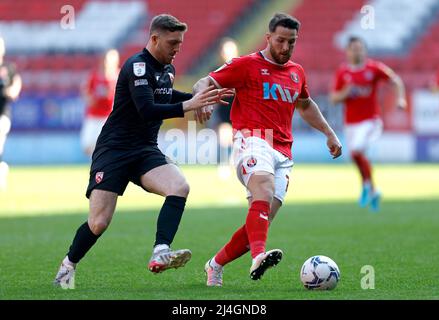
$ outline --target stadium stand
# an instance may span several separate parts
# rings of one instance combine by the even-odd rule
[[[374,0],[369,2],[364,12],[358,12],[355,16],[336,37],[337,43],[342,49],[348,37],[353,34],[361,36],[367,44],[370,53],[378,55],[392,54],[395,55],[402,54],[409,50],[417,35],[423,32],[428,26],[430,22],[439,8],[439,2],[432,0],[427,0],[419,2],[415,2],[408,0],[402,0],[397,2],[393,2],[386,0]],[[370,13],[374,20],[373,25],[367,23],[368,19],[364,19],[366,13]]]
[[[189,24],[190,30],[185,36],[184,48],[175,63],[179,75],[185,73],[196,60],[205,53],[213,42],[227,31],[229,25],[235,22],[256,0],[236,0],[233,6],[224,6],[219,2],[209,2],[198,0],[173,2],[171,6],[165,1],[95,1],[77,0],[69,2],[75,9],[75,30],[66,30],[60,29],[59,21],[62,16],[59,10],[65,3],[59,0],[54,1],[46,0],[25,2],[7,0],[0,2],[0,32],[8,45],[8,60],[15,62],[24,79],[24,93],[54,91],[73,92],[77,91],[87,72],[96,65],[99,53],[108,48],[115,47],[121,51],[122,61],[136,52],[146,44],[147,34],[150,18],[156,14],[165,12],[173,14]],[[64,82],[58,79],[69,79]]]

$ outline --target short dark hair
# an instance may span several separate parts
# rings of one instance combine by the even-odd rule
[[[365,42],[361,37],[353,35],[349,36],[349,37],[347,41],[347,47],[350,47],[351,44],[355,42],[359,42],[363,44],[364,47],[366,47],[366,43]]]
[[[150,26],[150,34],[151,34],[155,31],[167,31],[171,32],[180,31],[186,31],[187,29],[187,24],[179,21],[178,19],[171,15],[167,14],[162,14],[155,16],[152,20]]]
[[[287,14],[283,13],[276,13],[272,18],[269,23],[269,31],[274,33],[276,29],[279,25],[280,26],[290,29],[294,29],[298,31],[299,31],[300,26],[300,22],[295,18]]]

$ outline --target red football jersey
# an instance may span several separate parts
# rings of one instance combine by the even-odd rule
[[[292,129],[292,119],[297,99],[305,99],[309,97],[304,70],[300,65],[289,61],[283,65],[277,64],[265,58],[261,52],[233,59],[208,75],[220,86],[224,88],[235,88],[236,93],[231,109],[231,120],[234,130],[242,130],[251,135],[259,136],[273,143],[273,148],[292,159],[291,147],[293,142]]]
[[[92,98],[92,104],[88,105],[86,111],[86,116],[97,117],[105,117],[111,114],[114,97],[117,78],[109,80],[101,73],[95,71],[91,73],[91,74],[86,87],[87,92]]]
[[[355,123],[370,119],[379,118],[381,114],[377,99],[377,88],[379,80],[385,80],[389,79],[389,69],[387,66],[380,62],[369,59],[362,66],[357,68],[345,63],[340,66],[336,74],[335,86],[334,89],[338,91],[349,84],[353,87],[351,92],[345,101],[345,123]]]

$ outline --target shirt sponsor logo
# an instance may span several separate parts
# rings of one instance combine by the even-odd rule
[[[373,90],[373,87],[368,85],[364,86],[357,85],[353,85],[349,95],[349,98],[362,97],[367,97],[371,95]]]
[[[172,88],[157,88],[154,90],[154,94],[172,94],[173,90]]]
[[[137,63],[133,63],[133,71],[136,76],[141,76],[145,75],[146,71],[146,63],[144,62],[135,62]]]
[[[294,92],[293,96],[292,93],[289,88],[282,88],[281,85],[275,83],[273,84],[267,83],[269,82],[264,82],[263,85],[263,99],[267,100],[271,99],[276,100],[278,100],[278,93],[280,96],[281,100],[285,102],[294,103],[296,100],[299,94],[298,92]]]
[[[148,83],[147,79],[139,79],[134,81],[134,86],[137,86],[148,85]]]
[[[367,81],[371,81],[373,79],[373,75],[372,71],[369,70],[365,71],[364,76],[364,77]]]

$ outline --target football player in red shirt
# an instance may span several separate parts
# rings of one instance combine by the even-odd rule
[[[197,82],[194,87],[194,92],[199,92],[213,83],[219,88],[235,88],[235,96],[231,111],[231,119],[234,132],[233,158],[239,180],[248,190],[249,209],[245,224],[236,231],[229,242],[211,259],[205,265],[208,286],[222,286],[223,266],[250,251],[253,259],[250,271],[250,278],[257,281],[268,268],[275,266],[282,259],[282,251],[278,249],[266,251],[266,243],[269,224],[272,220],[280,207],[287,191],[290,171],[293,165],[291,148],[293,140],[292,133],[292,117],[296,107],[304,120],[312,126],[326,135],[330,154],[335,158],[341,155],[341,145],[335,133],[325,120],[316,104],[310,97],[307,87],[304,69],[299,64],[289,61],[297,40],[300,23],[294,18],[284,13],[276,13],[269,23],[269,31],[266,36],[267,45],[264,50],[233,59]],[[211,110],[205,110],[196,114],[196,118],[202,122],[209,118]]]
[[[91,157],[98,137],[104,124],[112,110],[116,83],[119,72],[119,54],[117,50],[111,49],[106,52],[98,68],[92,71],[83,91],[86,102],[86,113],[80,134],[81,145],[85,154]]]
[[[373,212],[379,211],[381,194],[375,187],[372,177],[372,171],[370,162],[366,156],[367,148],[380,137],[383,127],[380,110],[377,99],[377,87],[380,80],[390,81],[395,85],[398,97],[396,105],[400,108],[405,109],[407,105],[404,85],[400,77],[387,66],[380,62],[368,58],[364,42],[359,37],[351,37],[348,41],[346,52],[348,62],[342,64],[337,71],[334,88],[330,95],[330,99],[333,104],[344,103],[345,134],[348,147],[352,158],[359,170],[362,178],[362,190],[358,205],[362,207],[369,205]]]

